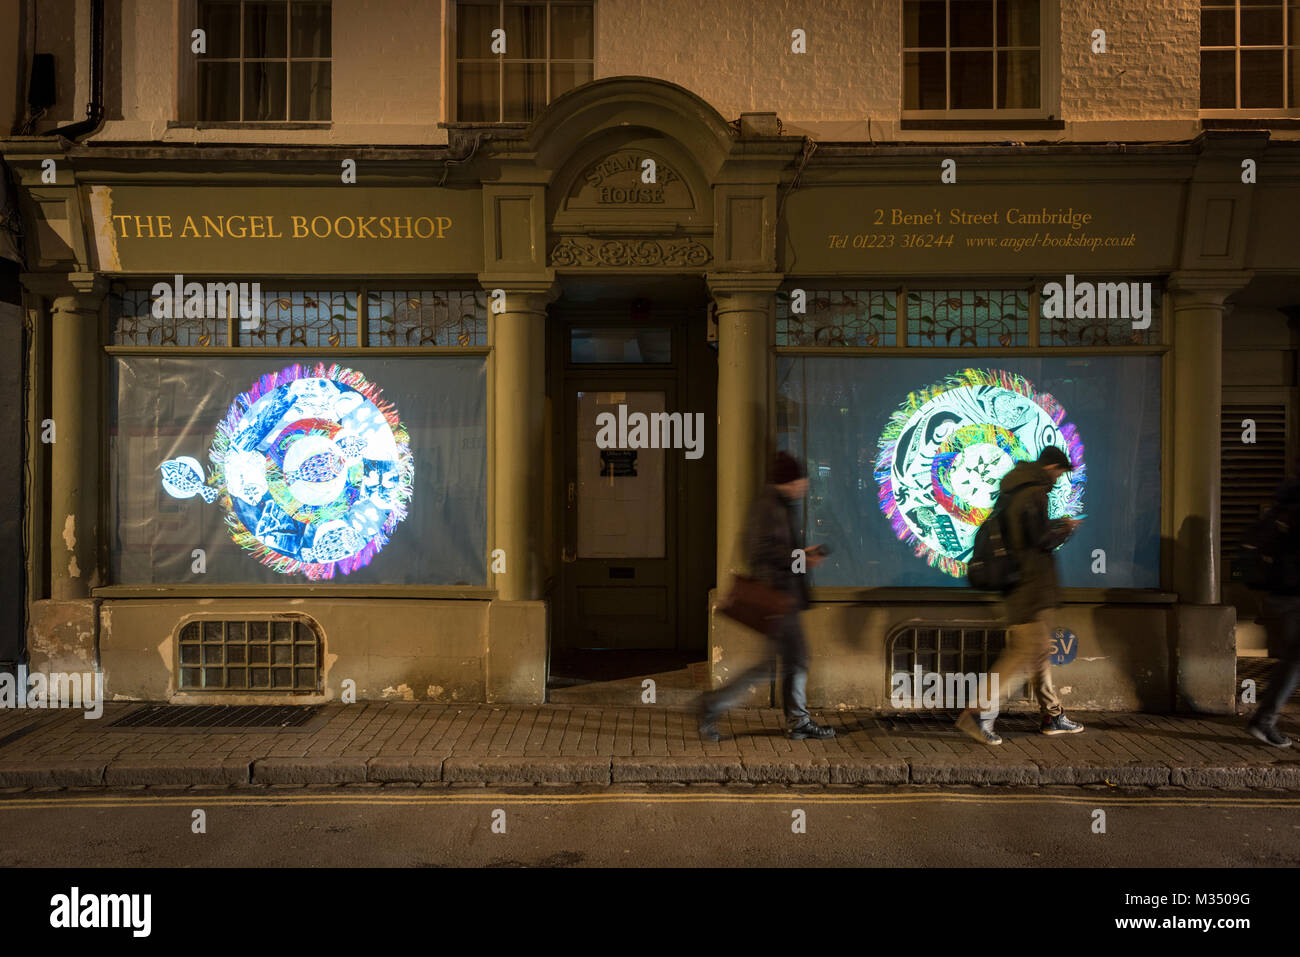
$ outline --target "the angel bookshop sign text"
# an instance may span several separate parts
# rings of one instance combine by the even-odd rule
[[[477,190],[340,187],[325,188],[133,187],[90,186],[89,199],[101,269],[107,272],[277,273],[329,271],[379,273],[476,271],[482,267],[481,197]]]

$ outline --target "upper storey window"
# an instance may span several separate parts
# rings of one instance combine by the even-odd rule
[[[1201,19],[1201,109],[1206,110],[1261,110],[1271,112],[1295,112],[1300,110],[1300,0],[1202,0]]]
[[[903,116],[949,112],[969,116],[1018,112],[1020,116],[1038,113],[1042,107],[1042,46],[1040,0],[903,0]]]
[[[451,30],[454,46],[452,85],[453,120],[461,122],[527,122],[536,117],[549,102],[569,90],[594,78],[594,11],[592,2],[512,2],[508,0],[459,0],[454,4]]]
[[[194,25],[204,32],[205,52],[195,54],[194,119],[199,122],[242,123],[328,122],[331,118],[331,3],[287,0],[197,0]]]

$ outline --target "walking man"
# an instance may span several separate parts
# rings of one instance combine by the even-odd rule
[[[810,485],[802,464],[790,454],[782,452],[776,454],[770,470],[769,483],[752,504],[744,533],[744,549],[751,576],[766,585],[784,592],[792,598],[792,607],[769,638],[769,658],[741,674],[729,684],[702,696],[699,707],[699,728],[702,739],[716,742],[721,739],[716,723],[719,716],[737,704],[752,686],[767,679],[779,656],[783,667],[783,702],[789,738],[833,738],[835,729],[814,723],[806,707],[808,651],[798,614],[809,606],[808,574],[794,571],[793,551],[800,546],[794,523],[794,502],[804,498]],[[808,567],[816,567],[825,558],[819,546],[804,550]]]
[[[999,676],[1000,698],[1004,699],[1022,677],[1027,677],[1042,714],[1041,732],[1050,735],[1082,732],[1084,726],[1067,718],[1050,679],[1051,631],[1043,614],[1061,604],[1054,551],[1071,536],[1081,522],[1067,517],[1049,521],[1048,494],[1059,478],[1071,470],[1071,462],[1062,450],[1051,445],[1043,450],[1036,461],[1019,463],[1001,479],[999,497],[1009,498],[1004,507],[1004,539],[1018,562],[1019,580],[1006,599],[1007,645],[991,671]],[[982,719],[975,708],[966,708],[955,725],[977,741],[992,746],[1003,742],[993,728],[996,714]]]
[[[1264,604],[1264,620],[1271,637],[1280,640],[1280,656],[1272,671],[1256,711],[1247,724],[1248,732],[1265,743],[1282,748],[1289,747],[1293,741],[1276,728],[1279,713],[1300,681],[1300,482],[1292,480],[1279,489],[1270,519],[1274,524],[1270,560],[1279,568]]]

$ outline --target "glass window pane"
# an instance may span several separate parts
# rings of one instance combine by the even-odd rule
[[[259,61],[244,63],[244,103],[243,118],[244,122],[286,120],[286,100],[287,62]]]
[[[1126,468],[1078,471],[1082,489],[1064,480],[1048,504],[1053,516],[1087,512],[1087,536],[1067,542],[1055,555],[1063,586],[1093,585],[1092,549],[1106,549],[1109,587],[1154,587],[1160,579],[1159,493],[1161,414],[1159,356],[1090,357],[1085,365],[1067,358],[1000,357],[973,368],[964,359],[777,357],[777,393],[798,408],[798,421],[778,438],[780,448],[806,455],[811,488],[805,515],[809,541],[827,541],[835,548],[813,582],[824,587],[965,586],[965,563],[977,526],[997,495],[997,482],[1014,461],[1035,458],[1045,444],[1063,447],[1087,462],[1126,462]],[[1056,423],[1032,397],[1050,393],[1064,414]],[[923,649],[938,649],[943,639],[931,631],[916,642]],[[985,390],[981,403],[967,400],[977,390]],[[968,634],[968,648],[979,639]]]
[[[1300,51],[1292,51],[1288,60],[1288,70],[1289,74],[1287,107],[1293,109],[1300,105]]]
[[[946,108],[945,54],[941,52],[904,53],[904,109],[915,110],[942,110]]]
[[[461,63],[457,65],[457,120],[464,122],[495,122],[499,120],[500,86],[500,68],[496,62],[483,63]]]
[[[997,6],[998,34],[998,44],[1002,46],[1031,46],[1036,47],[1040,45],[1039,0],[998,0]]]
[[[1243,7],[1241,13],[1241,42],[1242,46],[1255,45],[1281,45],[1283,41],[1283,12],[1281,8],[1257,8]]]
[[[1283,51],[1242,50],[1240,54],[1241,70],[1241,108],[1281,108],[1283,101]]]
[[[945,6],[943,0],[905,0],[904,9],[904,47],[945,47]]]
[[[993,105],[993,52],[951,52],[951,109],[991,109]]]
[[[304,349],[304,357],[121,357],[114,363],[114,420],[120,425],[110,440],[113,581],[123,584],[170,584],[193,581],[191,550],[201,546],[207,554],[206,581],[219,584],[331,583],[484,585],[486,578],[486,366],[483,356],[401,358],[352,356],[338,363]],[[263,667],[288,663],[283,642],[302,637],[281,623],[249,622],[248,664]]]
[[[1036,51],[998,51],[998,75],[997,80],[999,109],[1035,109],[1039,107],[1040,74],[1039,70],[1040,54]]]
[[[542,5],[512,5],[505,6],[506,59],[539,59],[546,57],[546,7]]]
[[[1201,109],[1231,109],[1236,107],[1235,70],[1235,53],[1231,51],[1203,51],[1201,55]]]
[[[552,63],[551,68],[551,100],[583,83],[591,81],[593,77],[593,67],[591,63]]]
[[[321,2],[293,2],[291,10],[291,34],[290,55],[294,57],[331,57],[331,27],[330,4]]]
[[[292,62],[290,119],[297,121],[327,121],[331,119],[331,63],[319,61]]]
[[[570,333],[571,357],[572,363],[671,363],[671,330],[667,328],[637,328],[623,327],[593,328],[573,328]]]
[[[1231,9],[1206,9],[1201,11],[1201,46],[1231,46],[1235,44],[1236,11]]]
[[[662,558],[665,553],[665,448],[603,449],[598,445],[598,418],[603,412],[618,416],[623,405],[629,420],[638,412],[646,417],[667,411],[664,391],[630,391],[626,392],[578,392],[576,397],[577,479],[576,483],[577,549],[579,558]],[[674,435],[670,421],[670,441],[684,438],[684,433]]]
[[[1293,0],[1287,11],[1287,34],[1288,38],[1287,43],[1291,46],[1296,46],[1300,45],[1300,0]]]
[[[950,9],[951,25],[949,42],[951,47],[992,46],[993,40],[993,0],[951,0]]]
[[[551,8],[551,42],[550,57],[554,59],[591,59],[593,55],[593,8],[589,6],[570,6],[556,5]]]
[[[201,55],[210,58],[235,58],[239,56],[239,41],[240,37],[239,14],[240,9],[238,0],[200,0],[197,10],[197,26],[206,32],[206,53]]]
[[[287,56],[287,4],[283,2],[245,3],[244,44],[244,56],[254,58],[276,57],[283,58]]]
[[[456,54],[458,58],[485,58],[493,56],[491,49],[491,31],[499,27],[497,4],[477,4],[457,3],[456,8]]]
[[[238,62],[198,62],[197,67],[197,120],[212,122],[239,122],[239,74],[240,66]]]
[[[506,63],[505,68],[503,121],[508,122],[529,121],[536,117],[546,105],[546,65],[542,63]]]

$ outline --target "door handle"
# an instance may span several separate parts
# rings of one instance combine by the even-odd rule
[[[570,510],[574,510],[576,503],[576,483],[573,481],[569,481],[567,489],[567,508]]]
[[[565,563],[572,563],[576,562],[577,558],[575,549],[568,545],[562,547],[561,561]]]

